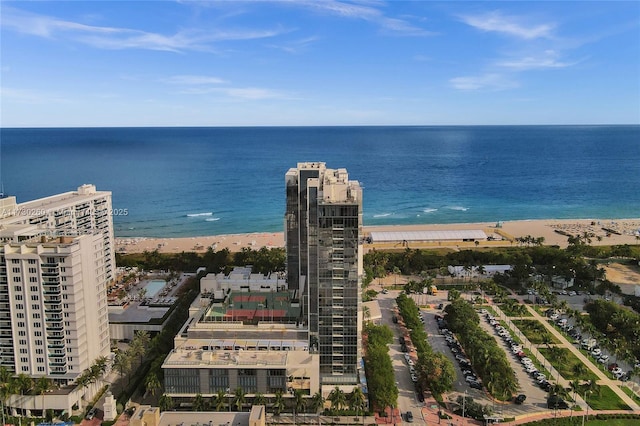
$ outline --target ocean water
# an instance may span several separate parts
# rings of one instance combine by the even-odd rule
[[[93,183],[101,190],[112,190],[116,237],[155,236],[170,237],[282,231],[285,202],[284,176],[287,170],[302,161],[323,161],[331,168],[347,168],[351,179],[360,181],[364,188],[364,225],[471,222],[552,218],[619,218],[640,217],[640,126],[416,126],[412,127],[283,127],[261,128],[80,128],[58,129],[0,129],[1,175],[5,193],[17,196],[19,202],[76,189],[80,184]]]

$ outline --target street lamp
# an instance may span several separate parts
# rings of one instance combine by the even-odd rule
[[[227,388],[226,390],[229,394],[229,412],[231,412],[231,402],[232,404],[231,400],[232,396],[231,395],[230,388]]]
[[[465,414],[465,410],[466,400],[467,392],[465,389],[463,399],[462,414],[463,420],[464,422]]]

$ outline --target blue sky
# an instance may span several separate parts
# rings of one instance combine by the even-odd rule
[[[1,2],[0,67],[1,125],[7,127],[128,126],[402,125],[484,124],[640,124],[640,1],[609,2],[539,2],[325,1],[184,1]]]

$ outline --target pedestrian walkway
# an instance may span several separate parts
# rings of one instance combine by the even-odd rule
[[[577,348],[566,339],[565,336],[549,323],[546,318],[539,314],[536,310],[529,306],[525,305],[528,310],[533,316],[537,320],[542,323],[549,332],[559,339],[559,341],[562,343],[556,346],[568,348],[584,365],[598,377],[597,384],[602,385],[609,386],[616,394],[626,404],[635,412],[640,412],[640,406],[619,388],[619,383],[609,378],[599,369]]]

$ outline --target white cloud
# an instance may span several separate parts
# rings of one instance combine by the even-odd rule
[[[290,41],[283,44],[269,44],[268,47],[277,49],[293,54],[297,54],[302,52],[306,50],[311,44],[320,39],[321,38],[313,36],[302,39]]]
[[[489,32],[498,32],[525,39],[550,38],[555,27],[553,24],[546,24],[528,25],[521,22],[521,18],[510,16],[506,16],[497,10],[480,15],[473,16],[468,14],[459,17],[465,23],[475,28]]]
[[[382,28],[397,35],[421,36],[428,35],[432,35],[433,33],[416,26],[403,19],[393,18],[385,16],[381,10],[372,6],[378,6],[382,4],[378,2],[362,2],[360,4],[331,0],[324,0],[320,1],[314,0],[286,0],[291,4],[298,6],[303,6],[311,9],[345,18],[362,20],[374,23],[378,25]]]
[[[574,63],[559,61],[559,54],[553,50],[547,50],[540,55],[532,56],[527,56],[517,59],[508,60],[499,62],[495,65],[502,67],[520,71],[534,69],[563,68],[569,67],[576,64]]]
[[[10,101],[21,104],[41,104],[46,105],[54,103],[66,103],[72,101],[68,98],[52,92],[41,92],[25,89],[17,89],[2,87],[0,90],[0,98],[6,101]]]
[[[177,75],[160,80],[163,82],[171,84],[186,85],[198,85],[219,84],[223,84],[228,82],[217,77],[196,75]]]
[[[518,83],[501,74],[490,73],[477,76],[466,76],[453,78],[449,81],[452,87],[458,90],[465,91],[487,90],[492,91],[497,91],[506,90],[518,87]]]
[[[273,37],[289,31],[282,28],[266,30],[220,30],[212,31],[200,29],[183,30],[169,35],[143,31],[135,29],[88,25],[25,12],[18,9],[3,6],[2,21],[2,26],[24,34],[48,38],[64,38],[68,39],[103,49],[117,50],[122,49],[142,49],[178,52],[188,50],[211,50],[211,44],[219,41],[260,39]]]

